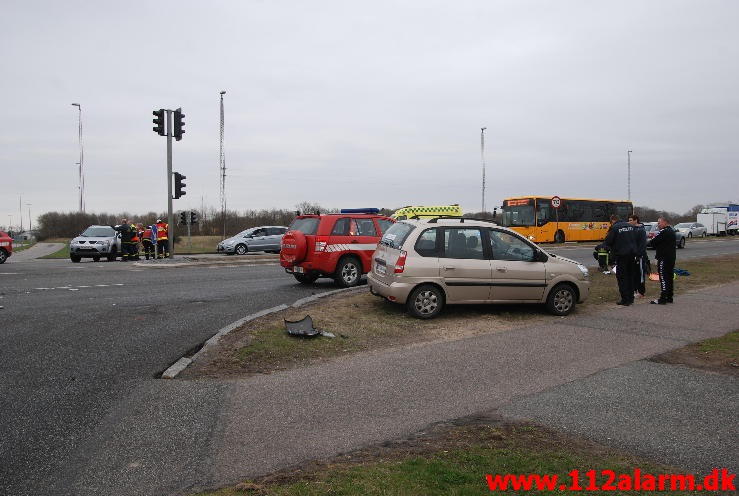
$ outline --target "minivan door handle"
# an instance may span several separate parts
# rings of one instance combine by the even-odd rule
[[[495,269],[499,272],[507,272],[507,269],[503,267],[499,267]]]
[[[443,268],[446,270],[453,270],[456,268],[453,266],[444,266]]]

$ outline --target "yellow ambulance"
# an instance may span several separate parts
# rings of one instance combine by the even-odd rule
[[[430,218],[442,216],[453,216],[460,217],[464,214],[461,208],[458,204],[451,204],[453,205],[433,206],[408,206],[401,208],[394,212],[391,216],[394,220],[403,220],[415,217],[418,218]]]

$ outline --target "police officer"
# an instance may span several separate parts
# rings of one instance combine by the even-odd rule
[[[658,225],[659,231],[656,236],[649,241],[648,245],[656,249],[656,257],[660,284],[661,293],[659,298],[650,302],[653,304],[662,304],[673,303],[673,288],[674,268],[676,256],[676,234],[669,222],[665,217],[658,218]]]
[[[621,221],[617,215],[612,215],[611,218],[612,225],[608,232],[604,241],[604,245],[609,248],[615,259],[617,280],[621,299],[616,303],[619,305],[628,306],[634,303],[634,283],[635,259],[638,253],[638,241],[636,227],[625,221]]]
[[[636,214],[631,214],[627,221],[636,228],[637,236],[637,249],[636,264],[634,274],[634,281],[635,297],[643,298],[645,295],[646,287],[645,283],[649,272],[649,260],[646,249],[647,245],[647,235],[644,226]]]

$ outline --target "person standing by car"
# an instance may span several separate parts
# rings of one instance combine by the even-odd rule
[[[640,223],[639,217],[635,214],[629,216],[628,222],[636,228],[637,244],[637,248],[638,252],[636,258],[636,265],[634,273],[634,285],[635,291],[634,296],[644,298],[646,287],[645,283],[650,271],[649,266],[649,259],[647,253],[647,235],[644,225]]]
[[[158,219],[156,223],[157,235],[157,258],[169,258],[168,235],[168,224],[160,219]]]
[[[674,268],[676,257],[676,235],[674,230],[670,224],[669,220],[664,217],[659,217],[658,222],[659,232],[649,241],[648,246],[655,248],[658,272],[659,276],[661,293],[659,298],[650,302],[653,304],[662,304],[673,303],[673,288]]]
[[[156,227],[151,225],[146,227],[141,236],[142,240],[142,244],[144,255],[146,260],[149,260],[150,256],[153,260],[155,257],[155,246],[157,241],[156,238]]]
[[[612,215],[611,218],[612,225],[608,232],[604,241],[604,245],[609,248],[615,259],[616,267],[616,276],[621,299],[616,303],[619,305],[628,306],[634,303],[634,286],[635,258],[638,252],[638,248],[636,228],[632,225],[625,221],[621,221],[617,215]]]
[[[115,230],[120,233],[121,241],[121,261],[125,262],[134,259],[134,249],[135,226],[129,224],[127,219],[121,219],[121,224],[113,227]]]

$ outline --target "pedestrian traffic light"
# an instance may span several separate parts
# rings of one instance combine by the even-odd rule
[[[158,110],[154,110],[153,113],[154,117],[153,122],[155,125],[152,130],[161,136],[165,135],[165,109],[160,109]]]
[[[174,172],[175,188],[174,199],[178,199],[186,194],[184,190],[187,184],[182,181],[187,177],[178,172]]]
[[[184,120],[185,114],[182,113],[182,108],[177,108],[174,113],[174,128],[173,135],[178,142],[182,139],[182,136],[185,132],[184,128],[185,124]]]
[[[195,211],[191,211],[190,214],[190,223],[194,225],[195,224],[198,222],[197,214]]]
[[[183,211],[180,214],[180,225],[186,225],[187,223],[187,212]]]

